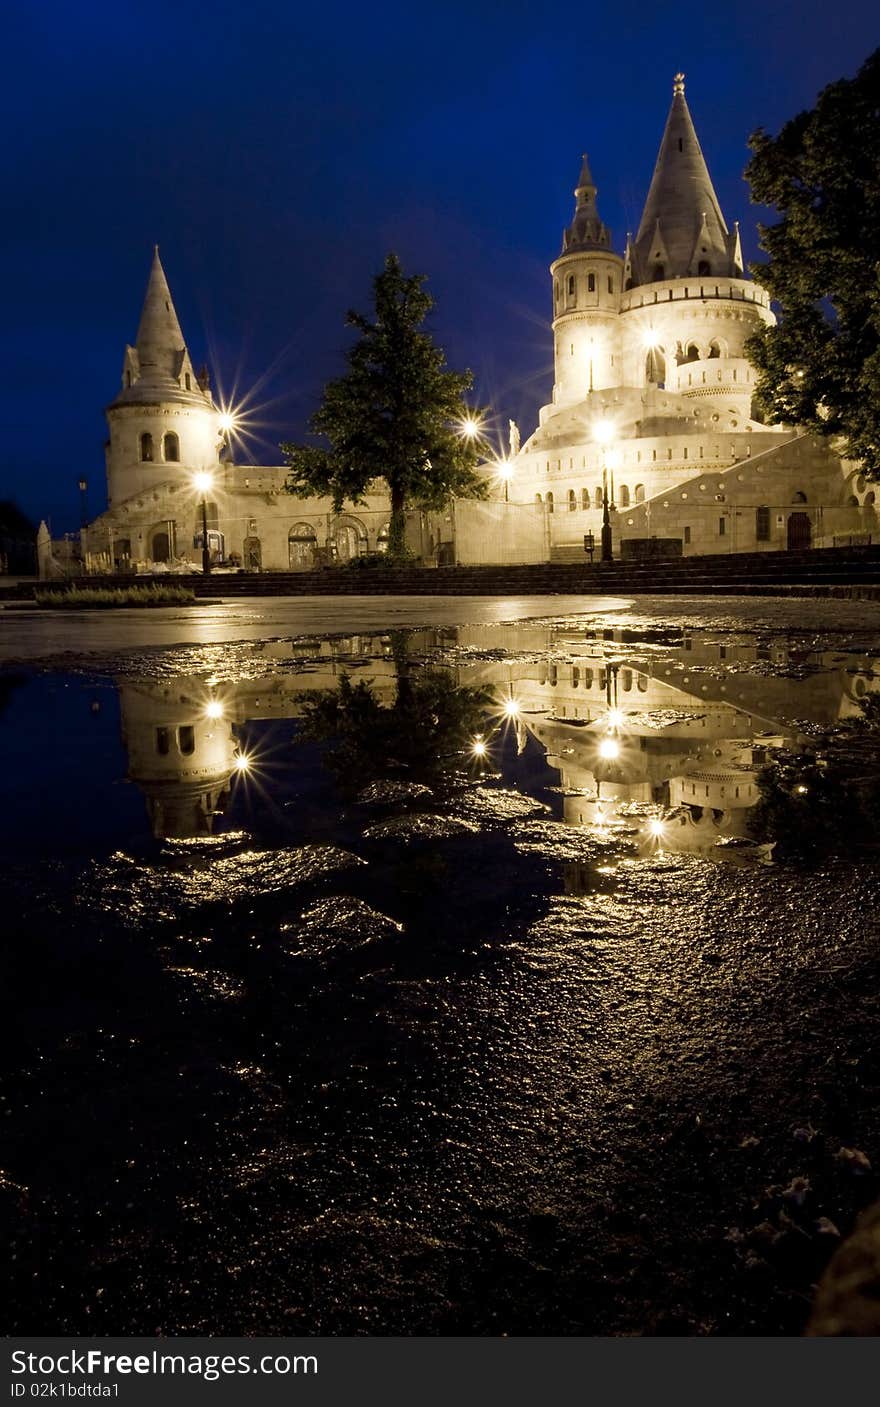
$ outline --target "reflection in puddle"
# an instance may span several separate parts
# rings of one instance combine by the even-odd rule
[[[397,799],[428,813],[377,822],[372,835],[415,834],[432,826],[448,836],[486,808],[496,815],[529,814],[528,795],[550,805],[558,822],[585,830],[598,841],[628,840],[646,857],[673,850],[732,860],[769,859],[774,842],[757,843],[750,830],[762,772],[777,753],[804,751],[817,731],[863,718],[862,702],[880,689],[873,659],[773,642],[693,639],[636,641],[629,630],[553,632],[527,627],[507,630],[504,651],[496,647],[497,631],[471,630],[350,639],[269,646],[264,654],[277,653],[278,672],[234,682],[194,677],[118,681],[130,777],[144,794],[154,836],[180,840],[219,834],[236,818],[243,793],[268,790],[297,763],[294,754],[264,736],[260,724],[295,719],[308,737],[326,743],[338,782],[351,793],[382,785],[390,805]],[[437,817],[434,794],[423,782],[444,772],[460,783],[454,816]],[[489,794],[463,784],[483,770],[492,777]]]
[[[876,1189],[870,1165],[880,1149],[877,1066],[876,866],[857,849],[876,835],[878,650],[855,654],[818,639],[568,622],[266,643],[244,658],[213,650],[208,671],[185,674],[173,653],[120,668],[114,681],[58,673],[10,678],[0,694],[9,1009],[0,1205],[14,1234],[15,1330],[81,1333],[645,1333],[799,1332],[835,1226],[845,1231]],[[806,1177],[811,1191],[794,1204],[784,1191]],[[809,1158],[790,1130],[812,1128]],[[798,835],[810,866],[790,865]],[[837,1153],[858,1152],[858,1177]]]

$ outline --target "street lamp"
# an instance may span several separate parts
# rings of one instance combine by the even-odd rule
[[[88,522],[87,515],[87,502],[86,497],[88,485],[87,480],[82,476],[78,482],[78,486],[80,494],[80,507],[81,529],[85,530]]]
[[[509,486],[513,473],[512,465],[507,461],[499,461],[496,470],[498,477],[504,482],[504,501],[509,503]]]
[[[602,486],[603,512],[601,534],[601,563],[606,564],[613,562],[612,533],[609,510],[608,479],[608,446],[614,434],[614,426],[611,421],[601,420],[594,427],[593,433],[595,441],[602,446]]]
[[[196,489],[201,495],[202,535],[203,539],[202,550],[202,566],[204,575],[210,574],[211,566],[208,542],[207,515],[207,496],[213,485],[213,476],[208,472],[204,471],[195,474],[193,482]]]

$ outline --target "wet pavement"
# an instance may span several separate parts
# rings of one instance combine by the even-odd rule
[[[0,1182],[13,1332],[80,1334],[787,1334],[803,1330],[817,1277],[859,1210],[876,1197],[880,1133],[880,959],[876,841],[880,611],[864,603],[693,600],[538,604],[545,619],[509,619],[534,603],[394,602],[426,629],[374,628],[384,603],[370,600],[199,607],[191,620],[63,619],[5,639],[16,664],[0,673],[5,1009]]]

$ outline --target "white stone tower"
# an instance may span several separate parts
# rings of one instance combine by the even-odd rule
[[[576,206],[572,224],[564,231],[562,253],[550,268],[553,281],[553,320],[555,379],[552,404],[560,407],[581,402],[589,392],[620,384],[621,376],[619,313],[623,281],[623,260],[612,250],[610,230],[600,219],[596,205],[597,191],[584,153],[579,181],[575,190]]]
[[[738,424],[749,419],[754,373],[744,355],[744,342],[761,324],[774,322],[767,293],[745,276],[738,227],[729,232],[702,153],[685,96],[683,73],[674,78],[672,101],[636,239],[628,239],[624,263],[624,290],[620,305],[623,365],[622,384],[636,387],[654,384],[694,400],[722,397]]]
[[[126,347],[121,390],[106,411],[110,435],[105,449],[109,507],[116,508],[130,498],[168,486],[191,492],[194,473],[216,468],[223,439],[219,413],[213,402],[206,373],[196,375],[185,342],[156,246],[135,345]],[[169,541],[167,555],[174,554],[174,544]]]

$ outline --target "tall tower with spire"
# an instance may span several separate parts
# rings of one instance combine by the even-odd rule
[[[198,374],[193,367],[157,248],[155,248],[135,343],[125,349],[121,390],[106,411],[109,428],[106,456],[109,507],[118,509],[125,501],[166,487],[191,495],[193,474],[217,467],[222,437],[219,414],[213,402],[206,373]],[[174,526],[159,520],[152,535],[157,541],[141,544],[144,555],[175,556]]]
[[[706,277],[743,278],[743,265],[737,230],[730,234],[723,215],[698,140],[685,95],[684,73],[676,74],[673,83],[673,97],[638,232],[627,251],[628,287],[686,277]]]
[[[560,407],[582,401],[587,394],[618,384],[620,376],[620,340],[618,324],[623,278],[623,262],[613,250],[610,229],[601,221],[596,204],[597,191],[585,153],[575,194],[576,204],[572,223],[563,233],[562,253],[552,266],[555,383],[552,402]]]
[[[745,340],[763,324],[773,322],[768,295],[745,275],[738,227],[728,228],[701,149],[685,95],[685,74],[675,74],[672,100],[637,234],[628,240],[624,260],[624,289],[621,301],[622,383],[631,386],[658,386],[692,400],[722,396],[738,424],[749,420],[754,375],[744,353]]]

